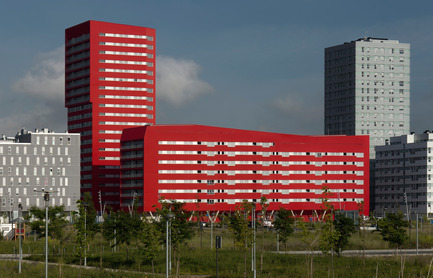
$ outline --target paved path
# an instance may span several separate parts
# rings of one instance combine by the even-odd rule
[[[396,255],[396,250],[394,249],[377,249],[375,250],[365,250],[365,256],[392,256]],[[402,249],[402,253],[405,255],[433,255],[433,249],[418,249],[418,254],[416,249]],[[345,250],[340,253],[344,256],[362,256],[362,250]],[[309,251],[287,251],[283,252],[282,251],[278,252],[273,253],[292,254],[300,254],[305,255],[309,253]],[[313,251],[313,254],[324,254],[320,251]]]
[[[103,268],[103,270],[107,271],[118,272],[138,273],[140,274],[147,275],[152,278],[152,273],[141,272],[135,271],[123,270],[107,268]],[[18,261],[18,255],[10,254],[0,254],[0,260]],[[63,264],[63,266],[66,266],[74,268],[80,268],[97,270],[102,269],[98,267],[88,266],[86,266],[86,267],[73,264]],[[28,263],[33,264],[37,263],[41,264],[45,264],[45,261],[38,261],[26,260],[25,258],[31,256],[28,254],[23,254],[23,258],[22,263]],[[185,278],[208,278],[212,276],[210,275],[194,275],[190,274],[192,275],[179,275],[180,277]],[[155,273],[155,277],[160,277],[164,276],[165,278],[165,273]],[[59,266],[59,264],[57,263],[48,263],[50,267],[51,266]]]

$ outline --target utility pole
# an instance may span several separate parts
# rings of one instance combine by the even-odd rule
[[[19,222],[19,273],[21,273],[22,257],[22,242],[21,235],[22,237],[21,227],[21,223],[22,209],[22,205],[20,202],[18,206],[19,210],[18,220]]]
[[[59,191],[49,191],[45,190],[39,191],[35,190],[35,192],[42,192],[45,204],[45,278],[48,278],[48,211],[50,196],[50,194],[58,192]]]
[[[255,212],[256,206],[257,205],[253,204],[253,215],[252,213],[253,221],[252,225],[253,229],[253,277],[256,278],[256,223],[255,219],[256,217]]]
[[[86,224],[87,220],[87,214],[86,210],[87,204],[84,203],[85,208],[84,213],[84,220],[85,218],[84,225],[85,237],[85,241],[86,245],[84,251],[84,266],[87,266],[87,226],[86,228],[87,222]]]

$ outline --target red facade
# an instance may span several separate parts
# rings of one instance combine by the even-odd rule
[[[141,126],[155,123],[155,29],[95,21],[88,21],[65,30],[65,105],[68,109],[68,132],[81,132],[81,191],[91,191],[95,200],[101,190],[103,203],[115,208],[119,206],[120,160],[120,138],[123,129],[135,126]]]
[[[234,210],[236,205],[245,199],[251,202],[259,203],[262,196],[266,197],[270,203],[268,210],[277,210],[281,207],[291,210],[297,215],[316,215],[322,208],[323,188],[327,187],[331,193],[330,200],[337,209],[357,211],[360,203],[364,201],[364,214],[368,215],[369,207],[369,136],[302,136],[193,125],[157,125],[126,129],[122,135],[121,160],[121,206],[126,209],[136,197],[141,211],[154,211],[159,198],[184,202],[188,210],[198,211],[227,211]]]

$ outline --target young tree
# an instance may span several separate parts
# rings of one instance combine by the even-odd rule
[[[334,226],[338,234],[338,237],[335,245],[337,254],[340,256],[340,252],[348,245],[351,234],[355,232],[355,227],[353,219],[350,218],[340,213],[335,214]]]
[[[274,222],[274,227],[279,235],[279,241],[285,243],[287,243],[288,238],[292,235],[294,231],[293,227],[294,221],[295,220],[289,211],[281,207]],[[287,245],[286,248],[287,250]]]
[[[307,256],[306,265],[306,269],[307,277],[313,277],[313,259],[314,261],[313,253],[314,255],[313,250],[315,250],[321,235],[320,231],[321,230],[316,227],[320,225],[318,224],[314,224],[305,222],[303,218],[299,218],[297,221],[298,225],[298,227],[301,231],[302,236],[301,239],[307,246],[307,248],[309,252]]]
[[[63,270],[64,254],[64,250],[67,242],[69,242],[73,240],[76,236],[76,232],[72,225],[67,225],[61,230],[63,230],[60,236],[62,237],[58,238],[61,252],[60,251],[59,268],[59,277],[63,277]]]
[[[358,203],[358,211],[359,233],[360,239],[361,237],[362,252],[363,268],[365,268],[365,221],[366,223],[364,216],[364,201],[360,201],[362,202]],[[370,217],[373,219],[374,218],[374,214]]]
[[[136,213],[131,214],[123,211],[119,211],[115,212],[112,212],[103,223],[103,235],[107,240],[111,240],[116,239],[115,246],[125,243],[127,246],[127,259],[129,259],[129,247],[132,242],[136,240],[136,235],[141,231],[142,223],[140,216]]]
[[[334,219],[335,215],[335,209],[333,205],[328,199],[333,195],[328,187],[324,186],[322,190],[324,196],[322,199],[322,209],[324,213],[323,222],[321,232],[320,241],[320,245],[322,252],[326,253],[330,251],[331,255],[331,263],[332,277],[334,277],[334,252],[337,248],[338,238],[339,240],[340,235],[339,231],[335,227]]]
[[[396,248],[396,250],[400,250],[401,260],[401,273],[403,278],[404,266],[403,253],[401,252],[401,248],[404,243],[408,238],[408,237],[404,228],[408,227],[409,225],[408,221],[403,220],[404,216],[401,211],[397,213],[386,213],[386,217],[378,220],[377,223],[377,229],[381,234],[383,239],[388,242],[391,246]]]
[[[264,226],[264,221],[268,220],[267,219],[267,209],[269,205],[267,198],[265,196],[261,196],[260,202],[261,208],[261,212],[263,219],[262,223]]]
[[[48,236],[58,239],[62,237],[63,233],[63,229],[67,224],[66,215],[63,204],[62,206],[56,206],[48,207],[48,219],[49,223],[48,228]],[[41,236],[39,237],[45,237],[45,208],[39,208],[34,206],[30,208],[30,214],[34,216],[35,220],[30,223],[31,229]]]
[[[85,256],[85,250],[89,241],[90,238],[86,236],[86,231],[87,229],[85,219],[88,217],[84,214],[86,213],[86,209],[85,204],[82,200],[78,200],[77,202],[78,208],[78,213],[75,214],[75,219],[74,226],[77,232],[76,235],[76,242],[78,246],[76,253],[77,256],[80,260],[80,267]]]
[[[409,224],[407,221],[403,220],[404,216],[401,211],[398,213],[386,213],[386,217],[382,218],[377,221],[377,229],[381,234],[383,239],[388,242],[391,246],[401,250],[401,248],[404,243],[408,238],[405,228],[409,226]]]
[[[97,212],[95,208],[91,193],[89,192],[85,192],[83,198],[86,216],[86,224],[87,236],[93,239],[94,235],[100,230],[100,228],[96,220],[97,216]]]
[[[142,244],[139,248],[141,254],[145,260],[151,262],[152,268],[153,277],[155,277],[154,264],[154,260],[158,251],[160,244],[160,240],[157,240],[161,238],[161,232],[157,228],[155,224],[149,220],[144,220],[141,232],[139,236],[141,244]]]
[[[48,236],[59,241],[61,251],[59,261],[59,274],[61,278],[63,274],[62,270],[63,260],[63,249],[66,242],[73,236],[73,231],[69,228],[68,223],[66,219],[66,215],[64,205],[60,206],[56,206],[48,207]],[[36,233],[40,233],[40,237],[45,237],[45,218],[46,215],[45,208],[39,208],[35,206],[30,208],[30,214],[34,216],[35,220],[29,223],[31,227]]]
[[[160,208],[156,208],[157,213],[162,219],[166,219],[168,214],[170,213],[174,214],[174,218],[170,220],[171,226],[170,225],[171,233],[171,243],[173,247],[173,257],[177,264],[176,269],[176,276],[179,272],[181,247],[186,244],[187,240],[191,239],[194,233],[193,228],[193,223],[188,220],[192,214],[184,209],[184,203],[178,202],[174,200],[167,201],[163,199],[158,200],[160,204]],[[155,223],[157,227],[160,232],[162,243],[166,241],[165,237],[166,231],[166,221],[162,221]]]
[[[248,222],[249,224],[248,218],[251,213],[252,209],[252,204],[245,200],[240,204],[236,205],[236,209],[234,213],[228,218],[228,229],[232,232],[234,236],[235,246],[244,252],[244,278],[247,274],[246,259],[246,253],[252,241],[252,230],[248,226]]]

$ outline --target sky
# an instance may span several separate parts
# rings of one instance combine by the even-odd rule
[[[13,137],[22,127],[30,130],[46,127],[58,132],[66,131],[67,110],[64,106],[64,29],[88,20],[94,20],[156,28],[156,101],[156,124],[196,124],[293,134],[316,135],[323,134],[324,72],[324,48],[364,37],[388,38],[411,44],[411,131],[420,132],[433,129],[431,121],[433,102],[433,1],[346,1],[341,0],[258,1],[254,0],[216,1],[169,1],[124,0],[86,1],[27,1],[2,1],[0,15],[0,133]]]

